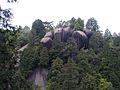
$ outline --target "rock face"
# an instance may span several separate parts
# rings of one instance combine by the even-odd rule
[[[48,70],[47,69],[38,67],[39,68],[34,69],[30,76],[29,75],[28,80],[33,82],[34,86],[34,90],[46,90],[45,87],[46,87],[47,79]]]
[[[49,37],[46,37],[42,38],[40,42],[41,42],[43,46],[47,48],[51,48],[52,46],[52,39]]]
[[[62,37],[63,35],[62,36],[63,30],[63,28],[58,28],[54,30],[54,38],[59,41],[62,41]]]
[[[50,31],[46,33],[44,37],[51,37],[49,38],[53,39],[53,33]]]
[[[84,49],[87,49],[89,45],[89,40],[93,33],[91,30],[85,29],[82,31],[78,31],[73,29],[69,27],[64,27],[66,28],[61,27],[60,28],[56,28],[53,32],[53,33],[51,32],[47,32],[43,38],[42,38],[40,42],[41,42],[44,47],[48,48],[48,49],[52,47],[53,39],[58,40],[56,41],[66,42],[67,42],[67,40],[71,37],[75,39],[73,40],[75,40],[77,44],[79,49],[83,48],[84,46]]]
[[[73,33],[73,37],[74,37],[76,44],[77,42],[78,48],[79,49],[80,49],[85,46],[86,46],[87,40],[88,39],[85,33],[81,31],[74,31]]]

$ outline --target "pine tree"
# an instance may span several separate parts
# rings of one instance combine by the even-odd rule
[[[68,62],[68,63],[63,66],[61,76],[60,75],[62,86],[62,90],[78,90],[79,78],[79,69],[77,65],[78,64],[74,64],[76,63],[71,59],[69,57]]]
[[[104,35],[105,42],[106,41],[110,39],[112,39],[112,35],[110,31],[108,30],[110,29],[106,29]]]
[[[87,73],[85,76],[84,75],[80,83],[80,87],[79,90],[98,90],[98,83],[97,85],[98,81],[97,83],[97,78],[94,76]]]
[[[48,77],[49,81],[48,79],[47,89],[50,90],[63,90],[60,88],[62,88],[60,84],[61,83],[60,80],[60,76],[62,72],[61,71],[61,70],[63,66],[63,62],[60,58],[56,58],[53,62],[51,67],[50,70],[49,75],[48,73]]]
[[[39,63],[38,63],[40,67],[48,67],[49,65],[48,66],[49,62],[49,57],[47,48],[45,48],[43,47],[41,51],[40,48],[38,52],[39,54],[38,53],[39,59]]]

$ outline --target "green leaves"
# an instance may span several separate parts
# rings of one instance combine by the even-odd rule
[[[56,61],[55,59],[50,70],[49,75],[49,81],[51,81],[50,86],[51,84],[51,88],[47,89],[50,90],[57,90],[55,89],[60,90],[77,90],[78,86],[77,85],[79,81],[79,69],[77,65],[73,60],[69,59],[67,64],[63,65],[63,61],[61,59],[57,58]]]
[[[29,47],[23,51],[21,57],[21,61],[20,65],[21,71],[24,77],[25,76],[26,77],[34,68],[39,67],[45,67],[43,68],[48,67],[49,59],[48,53],[47,49],[40,46],[35,46],[31,47],[27,46]]]
[[[53,41],[53,47],[49,49],[42,47],[40,43],[39,44],[40,39],[44,36],[45,32],[45,29],[49,29],[47,30],[53,29],[51,22],[42,22],[42,21],[38,19],[33,22],[32,26],[32,30],[30,32],[30,28],[26,26],[25,28],[18,32],[19,31],[13,31],[0,29],[0,88],[1,90],[5,89],[8,90],[9,88],[13,90],[28,90],[32,89],[32,84],[25,79],[33,72],[34,68],[40,67],[43,68],[47,68],[49,71],[48,75],[48,79],[46,89],[49,90],[119,90],[120,88],[120,35],[116,35],[112,36],[109,30],[107,29],[104,35],[99,31],[99,26],[98,28],[97,22],[94,18],[90,18],[86,24],[86,28],[90,29],[93,31],[95,31],[90,40],[90,49],[85,50],[83,49],[79,50],[78,51],[77,46],[72,38],[69,39],[68,42],[63,43],[56,40]],[[70,19],[72,20],[66,21],[61,21],[58,25],[58,27],[62,27],[61,26],[65,27],[70,25],[73,29],[78,30],[83,30],[84,26],[84,21],[80,18],[75,19],[75,18]],[[18,45],[22,46],[26,44],[30,43],[28,47],[21,53],[20,62],[20,66],[17,68],[15,68],[16,63],[15,58],[15,48],[19,46]],[[18,41],[16,47],[15,46],[16,42],[16,38]],[[8,14],[5,14],[6,17],[10,17]],[[18,38],[16,37],[19,36]]]
[[[89,18],[86,24],[86,28],[89,29],[91,29],[93,31],[98,31],[99,30],[99,26],[98,25],[97,20],[96,20],[92,17],[93,18]]]
[[[80,18],[75,19],[74,17],[72,18],[70,19],[72,20],[67,21],[71,24],[69,25],[76,30],[83,30],[84,26],[84,20],[83,20]]]
[[[8,87],[9,85],[12,89],[12,85],[13,85],[15,84],[11,81],[14,80],[13,75],[14,77],[16,70],[15,65],[15,63],[16,65],[14,56],[15,52],[15,46],[16,36],[17,38],[16,33],[16,31],[4,30],[0,29],[0,39],[1,37],[0,44],[0,80],[1,80],[0,82],[0,86],[1,90],[3,89],[7,89],[10,87]]]
[[[62,76],[61,74],[62,82],[62,90],[77,90],[79,86],[78,87],[79,81],[79,69],[77,65],[78,64],[74,64],[76,63],[71,59],[69,57],[67,64],[64,65],[62,69]]]
[[[112,35],[110,31],[108,30],[110,29],[106,29],[104,35],[105,42],[106,41],[110,39],[112,39]]]
[[[49,65],[49,57],[47,48],[44,48],[43,46],[42,50],[38,51],[39,52],[38,57],[39,55],[39,61],[38,65],[41,67],[48,67]]]
[[[62,88],[60,84],[61,82],[61,81],[60,77],[62,72],[61,71],[61,70],[63,66],[63,62],[60,58],[56,58],[53,62],[50,70],[48,74],[48,80],[49,78],[47,85],[47,89],[50,90],[57,90],[55,89],[60,90],[62,89],[60,88]],[[49,86],[49,87],[48,88],[48,86]]]
[[[95,76],[88,74],[87,74],[84,76],[83,77],[80,83],[80,89],[78,90],[98,90],[97,82],[97,78]]]
[[[74,26],[75,30],[83,30],[84,26],[84,22],[81,18],[77,18],[79,19],[76,19],[75,24]]]
[[[99,90],[114,90],[114,89],[111,82],[108,82],[106,79],[102,78],[101,77],[100,82],[98,88],[99,86]]]
[[[38,36],[42,38],[44,36],[45,32],[45,27],[42,21],[38,19],[34,21],[32,25],[32,30],[31,31],[34,36]]]

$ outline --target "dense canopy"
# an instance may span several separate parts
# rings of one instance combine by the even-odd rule
[[[120,34],[115,33],[112,35],[109,29],[106,29],[104,34],[99,30],[99,26],[95,18],[90,18],[85,24],[83,19],[77,18],[72,17],[69,21],[61,21],[56,25],[52,24],[52,22],[43,21],[40,19],[36,19],[32,24],[32,29],[27,26],[21,27],[22,26],[17,27],[12,25],[9,21],[11,20],[12,14],[8,9],[0,9],[0,90],[120,90]],[[48,41],[52,47],[48,48],[44,47],[44,44]],[[16,2],[16,0],[8,0],[8,2]],[[81,47],[90,46],[85,49]],[[64,37],[67,35],[71,37]],[[67,32],[69,31],[73,34]],[[80,50],[78,47],[80,45]],[[59,39],[60,36],[60,41]]]

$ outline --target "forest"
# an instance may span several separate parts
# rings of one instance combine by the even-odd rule
[[[20,26],[14,26],[9,22],[11,18],[12,14],[9,9],[4,9],[0,8],[0,90],[120,90],[120,37],[120,33],[111,33],[109,29],[104,30],[100,30],[97,21],[94,17],[90,17],[86,24],[83,19],[79,17],[80,18],[71,17],[71,19],[67,21],[63,20],[59,21],[57,25],[54,25],[53,22],[43,21],[40,19],[36,19],[32,24],[32,28],[25,26],[24,27]],[[74,39],[70,37],[66,42],[62,42],[56,39],[53,40],[52,47],[48,48],[44,47],[40,41],[45,35],[49,31],[53,32],[57,28],[61,28],[61,27],[65,28],[66,27],[72,27],[74,31],[82,31],[86,28],[93,32],[93,33],[89,40],[89,44],[87,49],[79,48]]]

